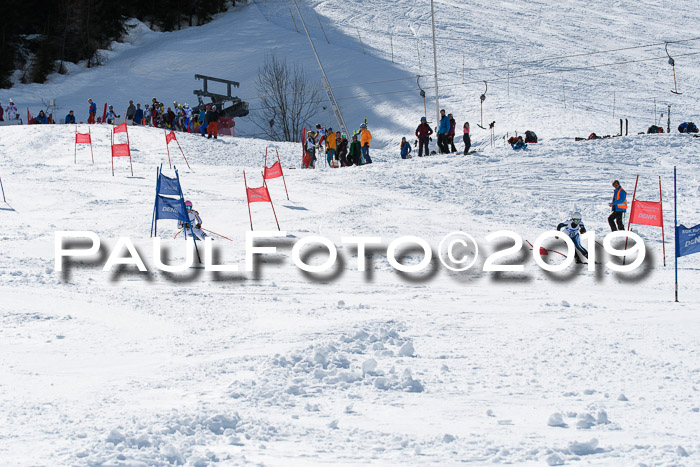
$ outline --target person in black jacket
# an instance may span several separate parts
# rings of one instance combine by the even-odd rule
[[[425,155],[428,156],[429,154],[429,143],[430,137],[433,133],[433,131],[427,123],[426,117],[421,117],[421,122],[417,128],[415,134],[418,139],[419,145],[418,156],[422,157],[423,153],[423,149],[425,149]]]
[[[212,105],[211,109],[206,115],[207,126],[208,138],[211,139],[213,134],[215,140],[218,136],[218,120],[220,115],[217,109],[216,105]]]
[[[357,138],[357,134],[352,136],[352,141],[350,145],[348,157],[349,161],[358,166],[362,165],[361,158],[361,147],[360,143]]]

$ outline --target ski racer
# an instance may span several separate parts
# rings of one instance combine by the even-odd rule
[[[112,105],[109,105],[107,114],[106,119],[106,123],[111,124],[115,124],[116,122],[116,118],[120,118],[120,116],[115,114],[114,109]]]
[[[556,230],[561,230],[570,237],[574,244],[577,251],[588,260],[588,251],[581,245],[580,238],[580,234],[586,233],[585,227],[582,221],[581,215],[579,211],[575,212],[570,220],[563,222],[558,225]],[[575,253],[575,259],[576,263],[583,263]]]
[[[202,220],[197,210],[193,210],[193,203],[189,200],[185,202],[185,206],[187,211],[189,222],[184,223],[181,221],[178,222],[178,228],[184,229],[186,234],[189,233],[193,234],[197,240],[202,240],[207,236],[205,232],[201,229]]]

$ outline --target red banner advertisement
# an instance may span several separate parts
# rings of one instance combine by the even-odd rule
[[[114,127],[114,134],[123,132],[127,132],[127,126],[126,122]]]
[[[271,202],[271,200],[267,187],[263,186],[258,188],[247,188],[248,203],[259,202]]]
[[[633,200],[630,215],[630,223],[633,224],[646,225],[658,227],[663,227],[663,219],[662,206],[661,202],[656,202]]]
[[[264,179],[271,179],[278,178],[283,176],[282,169],[280,162],[279,161],[274,163],[271,167],[265,167],[264,172]]]
[[[170,133],[166,135],[166,144],[170,144],[169,143],[174,140],[177,141],[176,138],[174,131],[172,131],[172,129]]]

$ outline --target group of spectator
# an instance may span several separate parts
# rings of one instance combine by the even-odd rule
[[[140,103],[135,103],[131,99],[124,115],[124,121],[130,125],[145,126],[191,132],[198,132],[203,136],[218,138],[218,121],[221,115],[216,105],[206,105],[197,112],[187,104],[178,104],[175,100],[172,107],[167,107],[154,97],[151,104],[146,104],[143,109]],[[115,112],[114,105],[108,105],[103,117],[97,115],[97,105],[92,99],[88,99],[88,124],[103,123],[114,124],[123,117]],[[50,124],[55,123],[52,113],[47,116],[42,109],[36,117],[32,118],[29,124]],[[10,104],[4,112],[0,104],[0,120],[4,119],[3,114],[9,119],[19,119],[18,111],[11,99]],[[74,110],[70,110],[64,119],[64,124],[73,124],[77,122]]]
[[[325,154],[327,165],[334,168],[365,165],[373,163],[369,153],[372,136],[366,123],[362,123],[359,130],[355,132],[349,142],[347,136],[338,131],[334,132],[330,126],[327,130],[320,124],[316,124],[316,129],[309,129],[306,135],[306,140],[304,144],[305,150],[303,161],[304,168],[315,168],[319,155]]]
[[[456,129],[456,122],[451,113],[447,114],[443,108],[440,112],[441,116],[437,131],[437,140],[438,150],[440,154],[445,154],[456,153],[457,149],[454,144]],[[428,125],[426,117],[421,117],[421,121],[415,132],[417,138],[418,152],[419,157],[427,156],[431,154],[429,144],[432,140],[433,129]],[[465,146],[463,153],[467,154],[471,146],[470,129],[469,122],[465,122],[463,126],[463,141]],[[401,157],[404,159],[408,158],[411,151],[409,143],[403,138],[401,144]]]

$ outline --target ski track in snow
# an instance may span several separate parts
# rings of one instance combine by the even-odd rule
[[[367,115],[373,135],[372,166],[334,170],[299,170],[299,145],[278,144],[292,201],[286,201],[281,180],[268,182],[282,228],[295,237],[320,234],[334,241],[344,262],[341,273],[312,280],[291,265],[291,241],[279,247],[280,260],[266,259],[259,277],[198,271],[178,276],[127,268],[105,273],[100,264],[72,264],[65,276],[54,270],[54,231],[93,230],[102,238],[107,254],[119,236],[131,237],[149,267],[153,267],[150,227],[157,165],[169,166],[162,130],[129,128],[135,177],[124,159],[115,160],[116,176],[111,176],[108,127],[92,126],[96,164],[83,146],[73,164],[73,126],[0,127],[0,172],[9,202],[0,208],[0,427],[0,463],[10,465],[305,465],[326,463],[584,465],[697,465],[700,461],[700,374],[697,276],[699,255],[679,259],[680,303],[673,304],[673,165],[679,168],[679,221],[694,225],[700,217],[700,186],[695,157],[700,140],[686,135],[635,135],[653,123],[653,96],[661,109],[673,103],[673,126],[697,116],[698,62],[694,55],[676,60],[683,97],[668,95],[671,72],[665,60],[565,74],[565,108],[559,74],[489,84],[484,121],[497,120],[496,146],[491,149],[488,132],[476,128],[485,71],[468,71],[469,86],[448,86],[461,82],[461,54],[474,67],[696,36],[698,13],[642,1],[631,10],[624,3],[541,2],[515,3],[436,1],[440,71],[455,71],[441,83],[441,105],[472,124],[475,155],[398,159],[398,140],[412,134],[423,107],[415,92],[339,101],[351,128]],[[52,76],[46,85],[23,85],[0,91],[0,103],[12,96],[22,111],[50,97],[82,116],[87,97],[125,106],[129,98],[192,101],[193,72],[239,80],[241,98],[256,94],[252,83],[266,48],[274,48],[315,73],[316,65],[305,37],[293,31],[287,2],[257,2],[223,14],[209,25],[161,35],[137,24],[126,43],[113,46],[103,67]],[[405,82],[353,86],[336,91],[336,97],[414,88],[415,73],[432,73],[429,8],[408,2],[326,0],[300,4],[333,85],[406,77]],[[668,267],[663,266],[659,229],[638,227],[651,258],[635,282],[601,267],[595,274],[582,269],[565,281],[545,275],[524,252],[524,274],[478,273],[491,249],[485,235],[508,228],[531,241],[579,209],[600,241],[606,232],[612,179],[619,178],[631,198],[636,173],[641,175],[637,198],[656,201],[662,175]],[[170,148],[187,198],[193,200],[207,227],[235,241],[217,241],[224,263],[244,264],[243,236],[249,227],[242,172],[245,168],[250,187],[259,185],[266,141],[242,138],[212,140],[177,134],[192,169]],[[436,248],[442,236],[457,229],[473,234],[483,251],[472,271],[456,275],[442,267],[424,280],[402,279],[379,252],[372,256],[367,273],[357,272],[357,254],[339,242],[342,236],[377,235],[387,244],[403,234],[424,237]],[[597,58],[581,57],[510,68],[515,74],[600,63]],[[157,229],[174,262],[185,258],[174,221],[161,221]],[[533,128],[541,140],[524,152],[512,152],[502,136]],[[617,133],[619,117],[630,118],[630,136],[574,143],[573,136]],[[256,229],[275,229],[269,205],[251,205]],[[658,48],[608,56],[605,62],[664,55]],[[420,79],[428,94],[428,116],[432,119],[432,80]],[[256,133],[246,119],[237,119],[239,135]],[[394,32],[394,63],[388,62],[388,31]],[[314,14],[319,14],[332,44],[325,43]],[[675,53],[699,50],[700,45],[671,46]],[[418,70],[415,37],[419,37],[422,70]],[[355,27],[360,28],[367,55],[362,54]],[[616,116],[612,118],[612,90],[616,90]],[[317,121],[332,122],[326,110]]]

